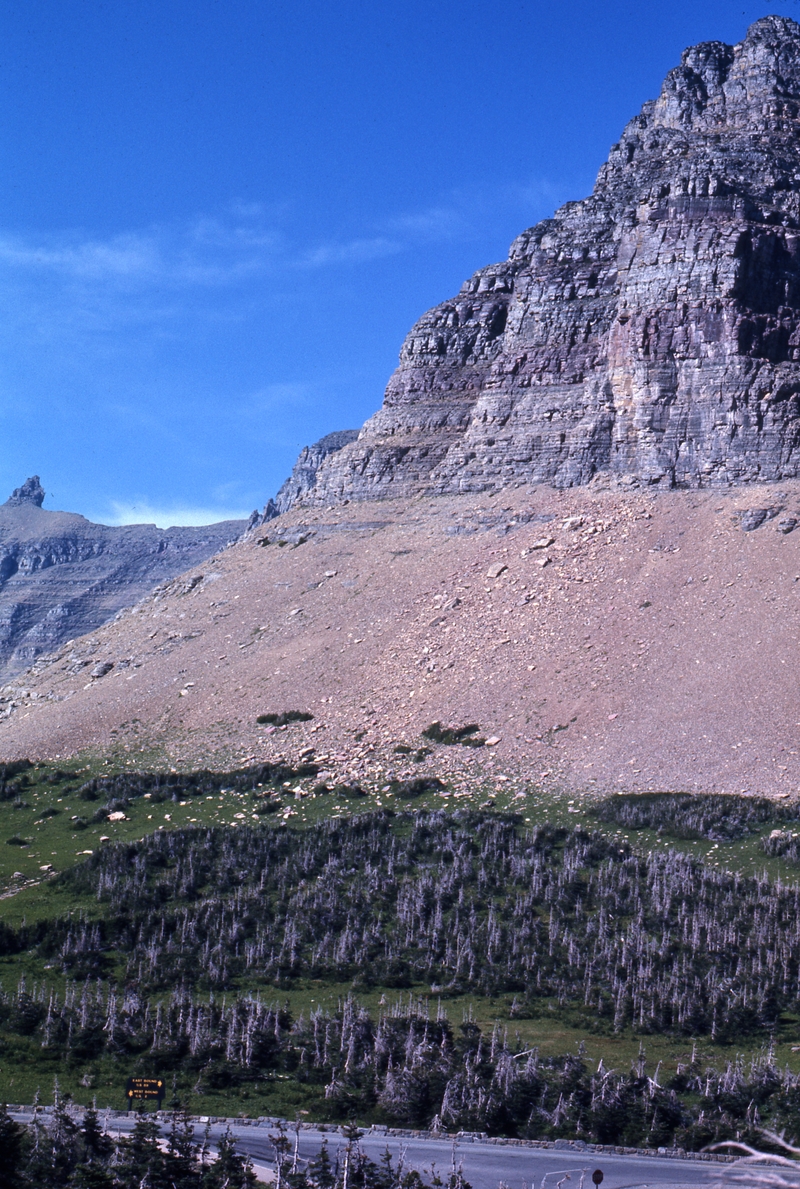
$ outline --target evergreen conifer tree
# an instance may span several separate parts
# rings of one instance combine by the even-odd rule
[[[257,1189],[257,1182],[250,1158],[237,1152],[234,1138],[228,1130],[219,1142],[217,1159],[206,1170],[202,1183],[202,1189]]]
[[[70,1183],[79,1162],[80,1141],[78,1127],[68,1110],[69,1098],[61,1095],[58,1080],[54,1081],[54,1110],[50,1127],[43,1126],[36,1109],[34,1116],[32,1153],[26,1172],[29,1182],[35,1186],[46,1186],[50,1189],[65,1189]]]
[[[336,1179],[335,1170],[329,1154],[327,1140],[324,1138],[319,1152],[313,1157],[308,1166],[308,1179],[315,1189],[334,1189]]]
[[[165,1162],[167,1182],[171,1189],[199,1189],[201,1182],[201,1170],[197,1160],[199,1147],[194,1138],[194,1133],[191,1121],[186,1111],[177,1109],[173,1112],[167,1146]]]
[[[115,1142],[104,1132],[99,1120],[95,1105],[85,1111],[80,1134],[79,1160],[70,1180],[70,1189],[112,1189],[113,1181],[110,1164],[115,1152]]]
[[[121,1156],[116,1171],[116,1177],[124,1188],[144,1186],[148,1189],[167,1189],[164,1156],[158,1145],[160,1130],[158,1123],[152,1118],[145,1114],[143,1106],[140,1106],[136,1122],[129,1138],[121,1141]]]
[[[14,1121],[8,1113],[6,1105],[0,1106],[0,1189],[22,1189],[25,1182],[23,1172],[29,1145],[29,1137],[26,1129]]]

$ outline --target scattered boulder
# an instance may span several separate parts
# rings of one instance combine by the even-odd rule
[[[741,527],[744,532],[750,532],[755,530],[769,520],[773,519],[783,511],[781,507],[750,508],[739,514]]]

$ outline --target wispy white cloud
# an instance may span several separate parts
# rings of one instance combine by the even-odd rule
[[[519,183],[454,190],[428,206],[376,216],[335,237],[305,240],[289,205],[268,207],[258,203],[233,203],[228,209],[179,224],[154,226],[103,237],[75,231],[36,236],[0,231],[0,346],[17,344],[68,351],[71,360],[90,355],[104,359],[123,350],[140,354],[166,341],[187,342],[188,328],[199,341],[226,325],[244,324],[273,303],[307,302],[306,279],[318,273],[365,269],[387,259],[458,240],[480,239],[504,210],[507,223],[529,226],[569,196],[564,187],[535,179]],[[300,393],[270,395],[283,405],[303,399]]]
[[[13,268],[56,272],[84,279],[112,276],[119,277],[144,276],[151,277],[163,271],[155,243],[142,236],[126,235],[105,242],[93,241],[44,245],[29,244],[20,238],[0,237],[0,262]]]
[[[0,266],[4,271],[52,276],[86,285],[134,286],[171,285],[178,287],[235,283],[272,268],[286,256],[286,250],[279,229],[264,224],[260,218],[234,220],[208,217],[198,219],[183,226],[162,226],[121,233],[104,239],[67,231],[34,241],[30,238],[0,232]]]
[[[514,212],[525,226],[549,214],[570,196],[569,188],[543,179],[533,179],[526,182],[499,184],[490,188],[477,186],[452,190],[441,202],[420,209],[394,213],[375,220],[368,234],[348,239],[334,239],[309,247],[299,255],[300,266],[319,267],[363,264],[425,245],[467,239],[483,232],[488,221],[496,221],[499,211]]]
[[[436,206],[416,212],[403,213],[386,219],[386,227],[407,242],[425,242],[450,240],[472,230],[466,211],[454,204],[449,206]]]
[[[183,225],[166,225],[128,231],[104,238],[69,231],[38,239],[0,232],[0,272],[57,277],[89,287],[180,287],[229,285],[269,274],[289,275],[295,270],[367,264],[430,243],[469,237],[500,207],[528,210],[536,219],[565,199],[562,187],[541,179],[501,186],[491,190],[477,188],[452,191],[443,201],[417,210],[403,211],[376,218],[357,235],[301,244],[284,229],[292,217],[289,209],[267,208],[257,203],[234,203],[226,213],[199,217]]]
[[[118,526],[140,524],[154,524],[160,528],[179,526],[204,526],[227,520],[240,520],[248,518],[252,509],[245,510],[234,508],[213,508],[190,506],[159,507],[144,500],[130,503],[111,501],[112,514],[97,517],[100,523]]]
[[[234,398],[231,403],[231,412],[238,418],[260,419],[278,412],[283,413],[307,408],[323,396],[319,385],[301,381],[295,382],[279,382],[263,386],[238,398]]]
[[[360,238],[343,241],[332,241],[308,250],[300,255],[299,262],[302,266],[316,267],[339,264],[354,264],[363,263],[393,255],[403,251],[407,245],[397,239],[391,239],[385,236],[378,236],[370,238]]]

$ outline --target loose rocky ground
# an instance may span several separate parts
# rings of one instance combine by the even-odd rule
[[[380,784],[391,777],[434,774],[464,788],[476,781],[533,780],[579,789],[677,789],[794,794],[800,786],[800,708],[798,704],[800,532],[786,531],[800,514],[800,481],[723,491],[651,493],[642,490],[518,488],[495,497],[458,496],[378,502],[288,513],[102,628],[41,661],[1,697],[0,756],[54,759],[87,752],[127,766],[220,767],[279,756],[296,760],[310,748],[329,776]],[[420,733],[435,720],[459,726],[478,722],[485,746],[427,742]],[[293,709],[310,712],[314,719],[284,726],[257,725],[256,717]]]

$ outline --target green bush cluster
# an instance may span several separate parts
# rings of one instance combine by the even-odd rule
[[[485,739],[479,735],[480,728],[479,724],[467,724],[460,727],[454,726],[443,726],[441,722],[435,721],[422,731],[422,736],[434,743],[453,746],[458,744],[470,747],[482,747],[485,743]]]
[[[295,710],[289,710],[281,712],[260,714],[256,719],[257,724],[262,725],[284,726],[292,723],[312,721],[314,717],[310,712]]]
[[[730,842],[758,832],[766,825],[800,821],[800,809],[795,805],[780,805],[768,798],[721,794],[641,793],[637,794],[618,794],[604,799],[589,810],[600,822],[613,823],[628,829],[651,829],[676,839],[689,840],[703,839],[720,842]]]

